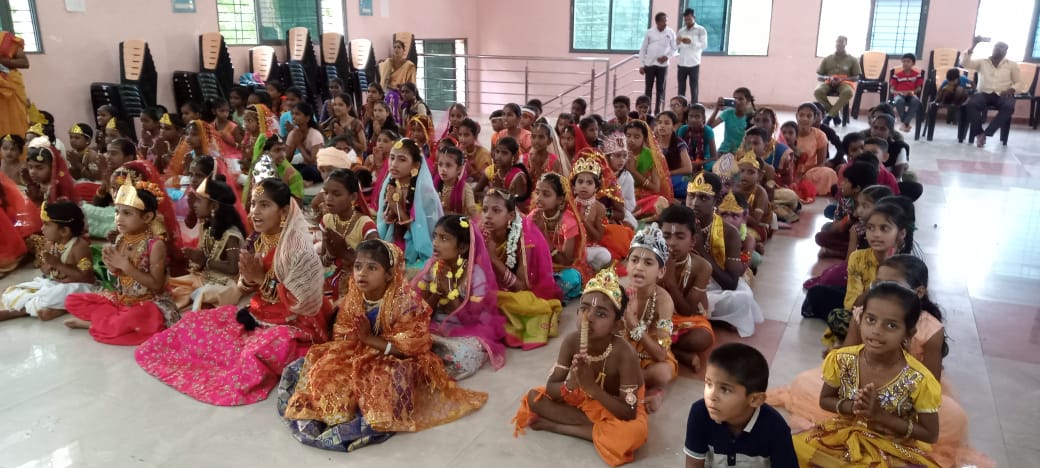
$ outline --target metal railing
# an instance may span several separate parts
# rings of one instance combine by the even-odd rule
[[[613,68],[608,57],[551,57],[420,53],[419,58],[419,87],[424,96],[432,92],[439,93],[447,92],[454,93],[457,101],[465,103],[473,112],[486,114],[501,108],[506,103],[514,102],[522,104],[534,98],[542,100],[544,110],[549,111],[551,105],[569,108],[570,101],[579,97],[586,99],[590,112],[598,106],[609,107],[611,98],[609,83]],[[450,66],[440,66],[435,63],[449,61],[436,59],[450,59]],[[450,75],[457,78],[442,78],[435,75]],[[626,63],[631,57],[618,63]]]

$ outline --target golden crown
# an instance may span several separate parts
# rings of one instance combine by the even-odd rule
[[[715,195],[712,185],[706,182],[704,178],[703,172],[701,172],[688,184],[687,193],[704,193],[713,196]]]
[[[589,154],[589,155],[579,158],[572,167],[572,172],[575,176],[580,173],[586,172],[591,173],[600,178],[602,171],[602,167],[599,159],[593,154]]]
[[[608,155],[626,150],[625,135],[619,132],[616,132],[604,137],[602,145],[602,150],[604,154]]]
[[[27,133],[32,133],[36,135],[40,136],[44,135],[44,127],[42,123],[35,123],[30,126]]]
[[[197,196],[199,196],[208,200],[211,198],[207,191],[208,187],[208,183],[209,177],[204,178],[198,187],[195,191]]]
[[[163,114],[159,120],[159,123],[162,125],[173,126],[173,124],[170,116],[169,113],[163,113]]]
[[[156,198],[157,202],[163,199],[162,190],[155,183],[141,181],[135,185],[128,176],[120,187],[114,200],[114,204],[129,206],[144,211],[145,205],[138,195],[137,190],[140,189],[146,190],[153,194]]]
[[[732,191],[723,198],[722,203],[718,207],[718,211],[721,213],[732,213],[743,214],[744,208],[740,206],[735,197]]]
[[[106,124],[105,128],[108,129],[115,129],[117,128],[116,119],[114,118],[110,118]]]
[[[83,129],[79,124],[74,124],[69,131],[70,134],[84,135],[85,136],[86,134]]]
[[[591,279],[587,283],[583,290],[583,294],[594,292],[600,292],[607,296],[615,306],[619,309],[621,308],[622,293],[619,278],[612,265],[600,271]]]
[[[3,141],[10,142],[14,141],[12,134],[8,134],[3,137]]]
[[[40,215],[41,221],[45,222],[53,222],[59,224],[67,224],[72,223],[73,219],[54,219],[49,216],[47,212],[47,203],[43,202],[42,206],[41,204]]]
[[[756,169],[760,168],[759,158],[756,156],[754,152],[749,150],[750,151],[745,152],[743,156],[738,160],[738,165],[745,164],[751,165]]]

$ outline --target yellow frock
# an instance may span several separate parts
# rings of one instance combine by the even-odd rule
[[[837,467],[908,466],[940,467],[930,456],[931,444],[913,440],[894,441],[889,437],[872,431],[855,418],[847,416],[838,416],[807,431],[794,435],[794,445],[801,466]],[[916,421],[919,414],[938,412],[942,398],[940,384],[922,363],[905,351],[904,356],[907,364],[903,370],[887,384],[877,390],[878,404],[887,412],[903,417],[909,417]],[[860,386],[858,361],[863,345],[856,345],[832,351],[825,360],[823,366],[823,379],[826,384],[838,388],[839,398],[851,399]]]

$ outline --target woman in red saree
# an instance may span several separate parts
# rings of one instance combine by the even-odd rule
[[[271,177],[259,183],[254,190],[250,215],[256,232],[246,240],[245,252],[239,257],[240,288],[246,293],[255,292],[249,306],[240,310],[234,305],[187,313],[177,325],[155,336],[140,346],[135,353],[138,364],[146,371],[177,390],[200,401],[221,406],[246,405],[265,399],[277,383],[284,366],[305,355],[312,344],[321,343],[328,339],[327,322],[330,306],[323,296],[323,266],[314,248],[308,224],[285,183]]]
[[[0,31],[0,135],[12,134],[17,135],[24,135],[28,128],[28,119],[27,110],[28,100],[22,75],[17,69],[29,68],[29,62],[24,52],[24,41],[8,31]]]

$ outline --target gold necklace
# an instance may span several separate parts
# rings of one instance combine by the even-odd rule
[[[255,244],[255,251],[261,255],[265,256],[278,245],[281,232],[272,234],[261,233],[259,238],[256,239]]]
[[[677,265],[683,265],[682,286],[684,290],[687,286],[688,280],[691,273],[692,265],[692,259],[691,254],[688,254],[685,260],[681,262],[677,262]]]
[[[140,242],[148,237],[148,231],[147,231],[136,234],[123,234],[122,239],[126,244],[131,245]]]
[[[351,216],[345,221],[337,214],[333,214],[333,225],[332,227],[335,232],[345,239],[354,228],[360,217],[360,212],[356,210],[352,210]]]

